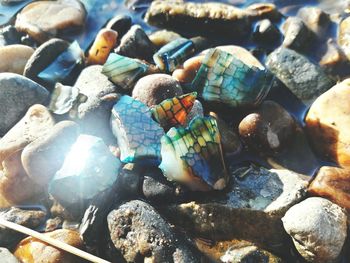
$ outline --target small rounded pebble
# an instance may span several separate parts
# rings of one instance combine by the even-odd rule
[[[0,47],[0,72],[8,72],[20,74],[22,75],[24,70],[24,68],[28,60],[34,52],[34,49],[30,47],[23,45],[8,45],[10,46]]]
[[[109,29],[102,29],[97,35],[93,44],[89,51],[87,59],[87,63],[91,65],[92,64],[99,64],[101,65],[105,63],[111,51],[115,46],[117,42],[118,34],[116,31]]]

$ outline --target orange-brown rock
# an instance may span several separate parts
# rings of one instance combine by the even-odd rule
[[[315,196],[318,196],[326,198],[339,205],[340,206],[350,210],[350,169],[345,169],[325,166],[320,169],[315,178],[310,185],[308,189],[309,193]]]
[[[87,61],[88,64],[98,64],[103,65],[106,61],[112,49],[116,46],[117,42],[118,34],[116,31],[109,29],[102,29],[98,33],[92,46],[89,51]]]

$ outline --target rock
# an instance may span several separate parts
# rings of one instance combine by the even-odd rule
[[[61,167],[65,157],[76,140],[79,133],[79,126],[73,122],[67,121],[62,121],[55,125],[46,136],[39,138],[25,147],[21,156],[23,167],[29,177],[39,185],[43,186],[47,186],[50,181]]]
[[[153,207],[144,202],[138,200],[134,200],[121,205],[118,209],[112,210],[107,217],[108,226],[111,239],[116,249],[122,253],[122,255],[127,262],[145,261],[162,262],[200,262],[200,258],[196,253],[192,251],[189,245],[184,239],[175,234],[173,230],[170,226],[156,211]]]
[[[155,46],[153,44],[148,37],[142,28],[138,25],[133,25],[130,29],[122,38],[119,45],[116,50],[116,53],[125,56],[132,58],[136,58],[148,61],[152,61],[152,57],[156,50]]]
[[[55,121],[51,115],[47,108],[41,105],[34,105],[29,108],[26,114],[11,130],[7,132],[5,136],[0,139],[0,163],[7,157],[16,152],[23,149],[27,145],[39,138],[44,136],[49,133],[50,129],[55,125]]]
[[[159,47],[159,48],[167,44],[176,39],[181,38],[181,37],[182,36],[175,32],[166,30],[160,30],[153,32],[150,36],[149,34],[149,38],[155,46]]]
[[[54,2],[50,1],[41,1],[36,3],[32,3],[26,6],[17,16],[15,24],[17,30],[27,33],[40,43],[42,43],[57,35],[64,30],[68,29],[70,30],[83,27],[85,23],[86,12],[82,3],[77,0],[59,0]]]
[[[0,47],[0,72],[8,72],[20,74],[22,75],[23,73],[24,68],[28,60],[33,53],[34,49],[30,47],[22,45],[8,45],[10,46]]]
[[[348,17],[341,21],[340,25],[339,23],[338,34],[338,43],[339,45],[342,49],[349,60],[350,60],[350,40],[349,42],[350,34],[350,18]]]
[[[306,104],[310,104],[313,100],[333,86],[334,81],[327,76],[320,67],[310,62],[308,58],[290,49],[282,47],[274,51],[267,57],[266,64],[269,70],[289,88],[293,94]]]
[[[255,41],[262,44],[270,45],[276,45],[276,46],[280,44],[282,39],[282,35],[278,28],[269,20],[265,19],[260,21],[255,25],[255,29],[253,33],[253,37]]]
[[[33,229],[34,229],[42,225],[45,221],[46,214],[42,211],[38,210],[24,210],[15,207],[11,207],[11,208],[0,211],[0,217],[11,222]],[[17,243],[25,236],[18,232],[4,227],[0,227],[0,246],[3,247],[11,248],[17,245]],[[0,255],[1,257],[1,252]]]
[[[144,103],[149,107],[153,105],[159,104],[161,102],[166,99],[172,98],[183,94],[183,92],[180,84],[177,80],[166,74],[151,74],[153,75],[148,75],[139,79],[134,88],[132,92],[132,97]]]
[[[288,145],[294,137],[296,128],[296,124],[292,116],[282,107],[278,104],[272,101],[264,101],[255,112],[248,115],[239,123],[239,133],[242,139],[250,148],[255,150],[262,154],[267,154],[267,155],[275,153],[279,151]]]
[[[48,100],[49,96],[49,92],[45,88],[34,82],[20,75],[12,73],[0,73],[0,116],[2,116],[0,123],[0,136],[2,136],[8,131],[22,118],[29,107],[35,104],[45,104]]]
[[[6,248],[0,248],[0,257],[2,261],[2,263],[19,263],[18,259]]]
[[[214,198],[213,197],[196,202],[185,203],[178,205],[165,206],[162,210],[170,222],[182,227],[191,231],[194,235],[215,240],[226,240],[234,238],[248,240],[261,244],[278,253],[281,253],[286,236],[280,219],[291,206],[301,201],[305,195],[308,182],[305,177],[287,170],[268,170],[264,168],[252,167],[244,167],[231,171],[234,181],[227,192],[220,195]]]
[[[329,28],[331,23],[330,16],[317,7],[305,6],[307,7],[303,7],[298,11],[297,16],[301,18],[305,25],[314,33],[320,38],[323,38],[326,34]]]
[[[256,3],[248,6],[245,10],[249,12],[249,15],[250,19],[255,20],[259,20],[268,19],[274,22],[278,22],[283,16],[279,11],[276,5],[272,3]]]
[[[0,29],[0,46],[4,46],[16,44],[19,44],[22,34],[18,32],[14,26],[13,25],[9,25]]]
[[[69,47],[69,42],[56,38],[54,38],[47,41],[38,47],[33,54],[29,59],[26,64],[24,70],[24,76],[25,76],[40,84],[45,84],[38,76],[39,72],[40,73],[46,68],[62,53]]]
[[[325,199],[317,197],[312,197],[290,208],[282,219],[284,228],[292,238],[295,246],[299,253],[309,262],[334,262],[338,259],[347,235],[347,217],[343,210],[337,205]]]
[[[20,242],[13,254],[22,262],[57,262],[74,263],[81,262],[81,259],[67,252],[58,249],[32,237],[27,237]],[[47,236],[58,240],[72,246],[82,249],[83,247],[83,243],[79,236],[78,232],[70,230],[61,229],[48,233],[43,234]]]
[[[350,211],[350,191],[347,186],[349,185],[350,175],[350,169],[345,169],[327,166],[323,166],[318,172],[316,176],[309,186],[308,191],[311,195],[316,196],[322,197],[327,199]]]
[[[194,104],[193,105],[192,110],[188,113],[186,125],[184,126],[188,126],[189,124],[194,118],[199,117],[204,117],[204,111],[202,103],[198,100],[195,100]]]
[[[130,16],[126,15],[117,15],[108,22],[105,28],[108,29],[114,30],[114,31],[118,32],[119,37],[122,37],[131,27],[132,23],[132,19]]]
[[[349,114],[350,108],[347,103],[350,94],[349,90],[350,84],[350,79],[346,79],[323,94],[312,104],[308,113],[305,118],[308,137],[315,151],[321,156],[338,163],[342,166],[346,167],[350,166],[350,152],[349,145],[350,143],[348,133],[350,122]]]
[[[51,232],[53,231],[61,228],[63,221],[64,220],[60,217],[54,217],[56,218],[51,218],[46,221],[45,232]]]

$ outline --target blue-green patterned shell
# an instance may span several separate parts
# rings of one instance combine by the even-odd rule
[[[223,189],[227,183],[227,173],[224,162],[223,157],[219,132],[216,120],[211,117],[197,117],[191,121],[187,128],[172,128],[161,138],[161,149],[162,161],[159,167],[168,179],[183,183],[188,186],[191,190],[198,191],[207,191],[212,189],[219,190]]]
[[[112,110],[111,125],[113,133],[117,139],[121,152],[121,161],[127,163],[141,162],[145,164],[156,165],[160,164],[160,139],[164,134],[164,130],[159,125],[159,124],[152,119],[150,109],[145,104],[126,95],[123,95],[120,99],[114,106]]]
[[[168,72],[172,72],[194,53],[195,50],[193,41],[185,38],[179,38],[170,42],[164,46],[157,52],[154,54],[153,59],[157,66],[162,70]]]
[[[245,107],[258,105],[262,101],[269,91],[272,84],[273,76],[267,69],[263,69],[253,66],[249,66],[231,54],[219,49],[211,49],[206,55],[196,76],[192,83],[192,89],[198,93],[205,101],[219,103],[229,107]]]
[[[119,55],[115,53],[111,53],[108,58],[102,69],[102,73],[107,76],[110,81],[122,88],[127,90],[132,89],[137,80],[141,77],[148,71],[149,67],[148,65],[136,59],[131,58]]]

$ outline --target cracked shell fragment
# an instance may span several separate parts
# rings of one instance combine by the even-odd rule
[[[121,158],[122,162],[129,163],[141,162],[145,164],[156,165],[160,164],[160,139],[164,134],[164,130],[159,125],[159,124],[152,119],[150,109],[145,104],[126,95],[123,95],[120,99],[114,106],[112,110],[111,123],[113,133],[117,139],[121,152]]]
[[[258,67],[246,64],[231,54],[219,49],[211,49],[206,55],[196,76],[192,83],[192,87],[204,100],[208,102],[224,104],[225,106],[233,108],[240,107],[249,107],[258,105],[265,97],[269,91],[273,80],[273,75],[266,69],[262,66]]]
[[[185,128],[172,128],[161,138],[161,148],[162,162],[159,167],[167,178],[171,180],[180,182],[188,186],[191,190],[196,191],[222,190],[226,186],[228,178],[223,158],[222,149],[220,141],[220,136],[216,121],[213,117],[198,117],[190,122],[189,127]]]

